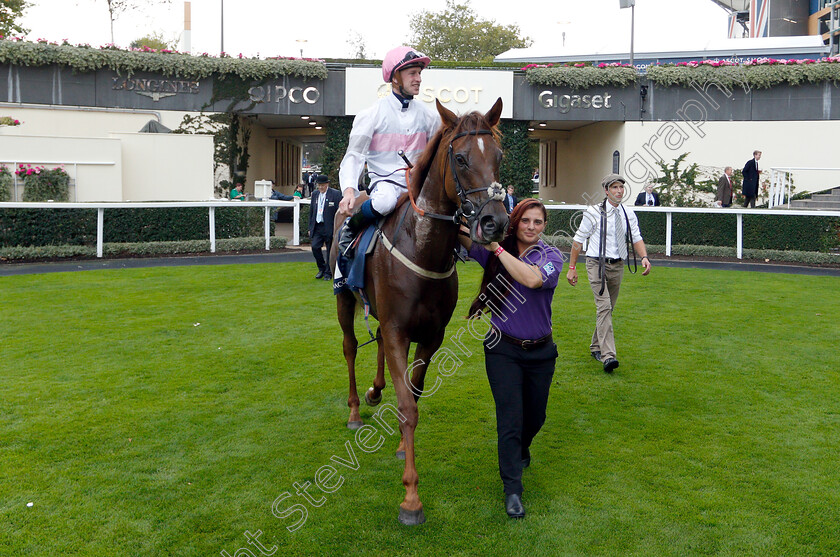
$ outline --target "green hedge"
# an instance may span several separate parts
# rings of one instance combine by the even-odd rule
[[[743,215],[743,248],[759,250],[793,250],[809,252],[825,252],[840,248],[840,218],[814,216],[756,215]],[[672,245],[723,246],[734,247],[736,243],[737,224],[736,215],[722,210],[716,214],[674,213],[672,219]],[[646,244],[665,244],[666,228],[666,214],[638,211],[638,217],[641,231]],[[553,236],[568,234],[573,235],[579,221],[581,211],[550,210],[546,232]]]
[[[110,257],[169,255],[210,252],[210,240],[188,240],[184,241],[129,243],[103,243],[103,256]],[[96,258],[96,248],[91,246],[77,245],[54,245],[56,246],[0,247],[0,259],[14,261],[23,261],[37,259],[50,259],[79,257]],[[265,246],[265,237],[246,237],[217,240],[216,245],[217,252],[225,252],[247,250],[263,250]],[[272,237],[270,241],[270,249],[280,249],[286,247],[286,238]]]
[[[14,178],[10,171],[5,167],[0,167],[0,202],[12,201],[12,191],[14,182]]]
[[[221,78],[231,76],[246,80],[257,80],[280,77],[288,75],[309,79],[327,79],[327,70],[325,64],[319,60],[297,59],[256,59],[225,56],[218,58],[205,54],[194,56],[185,53],[126,50],[109,46],[94,48],[84,45],[73,46],[66,42],[58,44],[40,40],[36,42],[8,40],[0,40],[0,63],[21,66],[38,67],[56,65],[70,67],[75,73],[85,73],[107,68],[121,75],[131,75],[137,72],[149,72],[195,79],[203,79],[215,73]]]
[[[24,187],[22,200],[25,202],[44,202],[48,201],[63,202],[69,201],[69,175],[62,169],[58,168],[50,170],[43,169],[38,173],[34,173],[26,176],[23,181]]]
[[[0,247],[63,245],[96,245],[97,209],[0,209]],[[203,207],[178,208],[106,209],[104,213],[104,233],[106,242],[139,242],[205,240],[209,235],[209,210]],[[264,210],[259,207],[222,207],[215,210],[216,237],[220,239],[262,235],[264,228]]]

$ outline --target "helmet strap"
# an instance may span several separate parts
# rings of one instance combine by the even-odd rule
[[[404,108],[406,105],[406,100],[411,100],[415,97],[407,92],[403,87],[401,76],[398,72],[394,79],[392,83],[392,90],[395,95],[403,102]]]

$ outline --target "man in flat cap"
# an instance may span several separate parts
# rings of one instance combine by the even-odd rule
[[[636,254],[640,255],[644,276],[650,272],[651,266],[639,228],[637,218],[632,209],[624,207],[621,203],[625,193],[625,179],[617,174],[608,174],[601,183],[606,197],[598,205],[588,207],[575,234],[571,251],[567,279],[570,285],[575,286],[579,280],[575,266],[584,242],[588,242],[586,253],[586,264],[587,276],[594,295],[596,310],[596,325],[590,346],[591,355],[602,364],[604,371],[610,373],[619,366],[616,354],[612,320],[612,313],[616,304],[623,275],[623,263],[628,257],[628,244],[632,245]]]

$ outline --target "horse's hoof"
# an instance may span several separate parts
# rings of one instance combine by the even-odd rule
[[[372,398],[371,395],[374,389],[372,386],[364,395],[364,399],[367,405],[373,407],[374,407],[381,403],[382,397],[381,391],[377,398]]]
[[[347,424],[348,429],[355,430],[356,430],[362,427],[363,423],[363,421],[359,420],[357,421],[348,421]]]
[[[415,511],[409,511],[400,507],[399,516],[399,521],[401,524],[410,526],[422,524],[426,521],[422,507]]]
[[[398,450],[396,453],[396,458],[400,460],[405,460],[406,458],[406,454],[405,450]]]

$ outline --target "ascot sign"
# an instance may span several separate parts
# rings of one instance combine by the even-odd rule
[[[503,102],[502,118],[513,118],[513,71],[457,70],[428,68],[423,71],[420,92],[415,99],[433,106],[436,99],[453,112],[461,114],[476,110],[482,112],[487,111],[500,96]],[[371,106],[380,98],[386,97],[390,92],[390,84],[383,82],[381,68],[346,68],[345,111],[347,115],[354,115]]]

